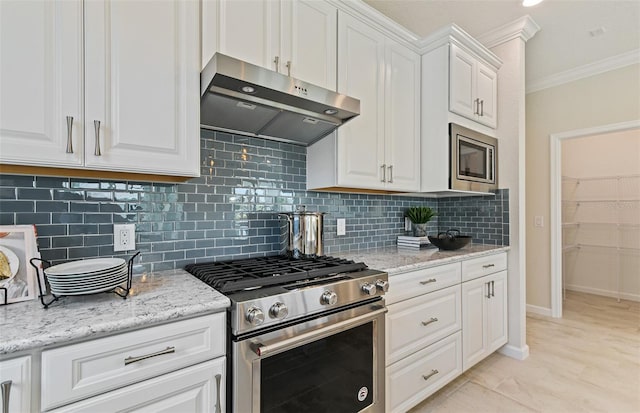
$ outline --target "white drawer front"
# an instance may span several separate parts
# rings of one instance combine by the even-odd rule
[[[405,412],[429,396],[459,375],[462,371],[461,344],[461,333],[458,332],[394,364],[387,368],[387,412]]]
[[[389,306],[386,321],[386,348],[387,354],[386,363],[389,365],[461,329],[461,288],[458,284],[448,288],[397,303]]]
[[[389,290],[385,295],[385,300],[387,304],[391,304],[450,286],[461,282],[461,268],[460,263],[455,263],[394,275],[389,278]]]
[[[220,356],[225,355],[225,312],[196,318],[84,342],[42,352],[42,408],[46,410],[121,387]],[[125,365],[125,360],[165,352],[165,353]]]
[[[107,393],[56,409],[51,413],[92,412],[162,412],[197,413],[214,412],[217,404],[220,403],[221,411],[225,411],[224,399],[225,395],[225,358],[221,357],[214,360],[203,363]]]
[[[467,260],[462,262],[462,280],[463,282],[507,269],[507,253],[498,253],[500,254],[491,255]]]

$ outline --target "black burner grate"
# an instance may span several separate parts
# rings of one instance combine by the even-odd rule
[[[240,291],[247,289],[284,284],[302,280],[310,280],[322,278],[341,273],[360,271],[368,268],[365,264],[339,258],[325,256],[313,258],[293,259],[286,256],[271,256],[231,261],[190,264],[185,267],[186,270],[209,285],[224,293],[228,293]]]

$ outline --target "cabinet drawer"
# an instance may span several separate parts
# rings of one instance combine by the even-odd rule
[[[461,345],[461,333],[458,332],[398,362],[387,368],[387,412],[405,412],[448,383],[462,372]]]
[[[2,396],[2,402],[8,406],[8,412],[32,412],[31,405],[32,378],[31,373],[32,366],[30,355],[22,357],[0,361],[0,382],[3,383],[3,387],[8,386],[9,390],[8,401],[4,401],[4,396]]]
[[[460,263],[454,263],[445,265],[418,270],[391,276],[389,280],[389,290],[385,295],[386,304],[391,304],[450,286],[461,282],[461,270]]]
[[[214,412],[217,404],[220,404],[221,412],[225,411],[224,399],[225,395],[225,357],[220,358],[145,381],[56,409],[51,413],[92,412],[166,412],[197,413]]]
[[[387,366],[461,329],[461,288],[458,284],[448,288],[397,303],[389,306],[386,321],[386,332]]]
[[[89,397],[220,356],[225,354],[225,312],[186,320],[80,343],[42,352],[42,409],[44,410]],[[152,356],[132,363],[132,358],[143,358],[145,356]]]
[[[463,282],[507,269],[507,253],[500,253],[498,254],[471,259],[462,262],[462,280]]]

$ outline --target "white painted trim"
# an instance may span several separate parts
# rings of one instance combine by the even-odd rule
[[[540,30],[540,26],[528,15],[524,16],[504,25],[490,31],[478,37],[477,39],[488,48],[492,48],[506,42],[519,38],[526,42],[530,39]]]
[[[513,346],[507,344],[502,347],[498,350],[499,353],[512,358],[519,360],[525,360],[529,355],[529,346],[527,345],[521,348]]]
[[[562,177],[561,160],[561,140],[570,139],[622,131],[640,128],[640,119],[636,120],[564,132],[552,134],[550,136],[550,227],[551,235],[550,239],[551,277],[551,309],[552,317],[562,317],[562,254],[561,201],[561,181]]]
[[[617,291],[607,290],[582,286],[567,284],[565,286],[566,290],[592,294],[608,297],[614,298],[618,298],[626,300],[640,302],[640,294],[636,294],[621,292],[619,295]]]
[[[636,49],[631,51],[581,66],[542,78],[533,80],[529,82],[526,91],[527,94],[553,87],[613,70],[618,69],[635,64],[640,64],[640,49]]]
[[[551,317],[552,313],[550,308],[542,307],[529,304],[527,304],[526,308],[527,314],[534,314]]]

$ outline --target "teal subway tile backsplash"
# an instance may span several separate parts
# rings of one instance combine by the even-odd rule
[[[0,175],[0,225],[36,224],[42,257],[57,263],[73,259],[107,256],[129,257],[129,254],[113,253],[113,223],[136,223],[136,248],[141,254],[135,265],[135,272],[180,268],[189,263],[277,254],[283,250],[280,235],[284,222],[277,219],[277,213],[294,211],[297,204],[304,204],[309,209],[328,213],[325,220],[325,254],[336,254],[343,251],[395,245],[397,235],[404,234],[403,210],[411,206],[424,205],[436,209],[439,215],[430,225],[430,234],[455,227],[474,237],[474,242],[493,244],[508,244],[508,190],[498,190],[496,195],[436,199],[382,195],[349,194],[306,191],[306,148],[295,145],[242,136],[203,130],[201,134],[201,176],[180,184],[175,184],[34,176]],[[336,218],[346,218],[347,236],[336,236]]]

